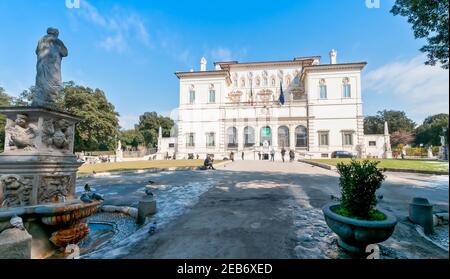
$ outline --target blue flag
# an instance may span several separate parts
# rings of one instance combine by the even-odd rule
[[[279,103],[282,105],[284,105],[285,101],[283,90],[282,86],[282,82],[280,80],[280,90]]]

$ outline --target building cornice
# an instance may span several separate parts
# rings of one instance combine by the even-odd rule
[[[210,77],[214,76],[219,77],[228,77],[229,75],[228,71],[224,70],[216,70],[212,71],[204,71],[184,72],[176,72],[175,74],[179,79],[183,78],[187,78],[206,77]]]
[[[214,63],[215,66],[219,65],[222,68],[220,69],[229,70],[232,68],[246,68],[257,67],[282,66],[311,65],[316,60],[320,60],[321,56],[313,56],[309,57],[297,57],[292,60],[269,61],[253,62],[245,62],[241,63],[237,61],[215,62]]]
[[[301,75],[301,80],[303,80],[305,75],[308,73],[315,72],[333,71],[346,70],[357,70],[361,71],[367,64],[367,62],[362,62],[348,63],[332,64],[310,65],[303,67]]]

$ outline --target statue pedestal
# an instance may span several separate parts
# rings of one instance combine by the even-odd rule
[[[0,109],[0,113],[7,115],[5,134],[5,144],[4,153],[0,154],[0,194],[0,208],[9,207],[30,206],[45,203],[58,203],[75,198],[75,187],[76,173],[80,164],[73,153],[74,134],[75,124],[82,119],[71,115],[43,108],[25,107],[27,108],[8,108]]]
[[[392,152],[390,151],[385,151],[383,155],[383,158],[386,159],[392,159],[393,157]]]
[[[34,224],[43,228],[44,234],[31,232],[34,242],[49,238],[48,233],[52,234],[50,240],[54,244],[62,247],[81,239],[87,232],[87,226],[82,219],[94,213],[101,202],[84,203],[76,198],[75,190],[77,170],[81,164],[73,153],[75,126],[81,119],[69,114],[45,108],[35,107],[0,108],[0,113],[5,114],[7,118],[5,130],[5,152],[0,154],[0,224],[6,222],[14,216],[22,216],[25,222]],[[32,251],[35,256],[37,251]]]

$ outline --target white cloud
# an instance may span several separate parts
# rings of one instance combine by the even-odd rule
[[[121,129],[128,130],[128,129],[132,129],[136,126],[134,125],[139,123],[139,115],[125,115],[119,117],[119,123],[121,127]]]
[[[102,48],[108,51],[115,51],[119,53],[121,53],[125,51],[127,47],[127,43],[124,38],[121,32],[116,34],[112,36],[109,36],[99,43],[98,45]]]
[[[364,90],[372,91],[388,98],[392,94],[396,99],[400,99],[407,113],[415,120],[421,120],[430,115],[444,112],[448,113],[449,97],[449,81],[448,70],[445,70],[438,66],[430,66],[424,65],[426,58],[423,54],[406,61],[400,61],[387,64],[366,74],[363,78]]]
[[[228,61],[232,60],[233,55],[231,50],[227,48],[220,47],[211,51],[211,57],[216,61]]]
[[[211,50],[209,54],[213,61],[216,62],[227,61],[238,60],[243,57],[246,56],[247,50],[244,48],[238,50],[234,50],[234,51],[229,48],[220,46]]]
[[[80,9],[75,9],[79,16],[86,21],[102,29],[104,38],[96,45],[108,51],[113,51],[121,53],[128,49],[133,40],[136,40],[147,47],[152,47],[149,33],[142,18],[138,14],[131,12],[124,12],[117,8],[110,13],[100,13],[98,9],[86,0],[83,0],[80,5]]]

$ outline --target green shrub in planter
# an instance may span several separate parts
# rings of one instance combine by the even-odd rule
[[[381,170],[377,168],[378,162],[366,160],[361,162],[361,161],[352,160],[350,163],[341,163],[337,164],[337,169],[340,175],[341,199],[341,207],[335,212],[341,215],[348,217],[366,220],[382,220],[386,217],[375,209],[377,201],[375,193],[380,187],[385,178]]]

